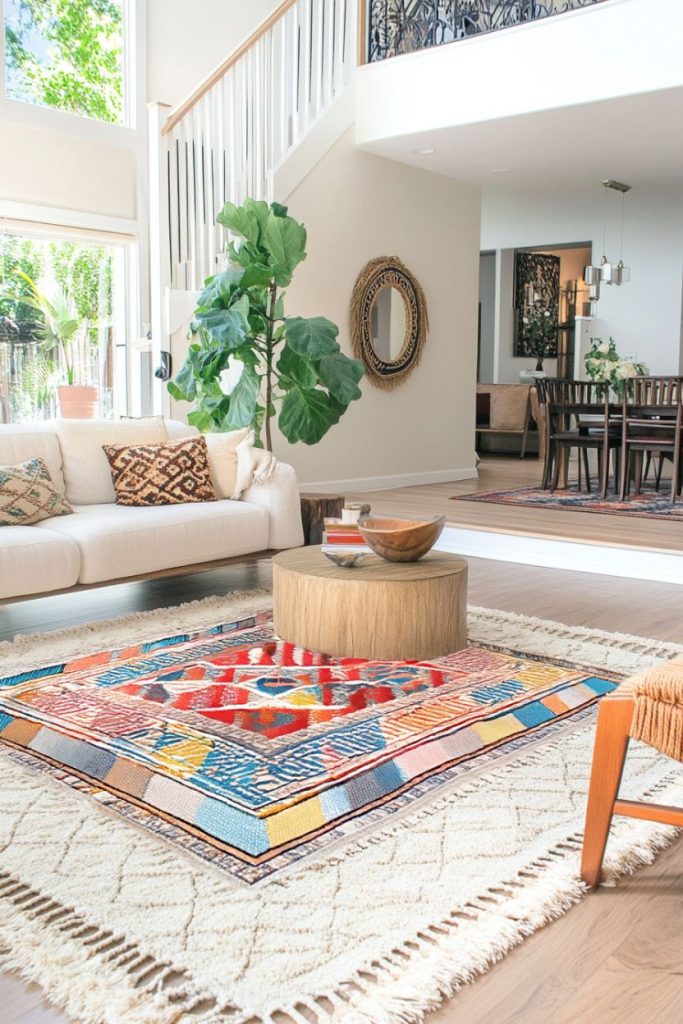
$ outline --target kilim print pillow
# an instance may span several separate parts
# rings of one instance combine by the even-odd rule
[[[13,466],[0,466],[0,526],[19,525],[28,526],[46,519],[67,514],[72,514],[73,510],[56,488],[45,463],[41,458],[35,458],[21,464]]]
[[[131,506],[154,506],[218,500],[210,478],[206,440],[202,437],[193,437],[176,441],[133,446],[117,445],[104,445],[103,449],[110,464],[117,504]]]

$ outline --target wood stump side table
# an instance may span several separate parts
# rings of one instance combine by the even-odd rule
[[[433,551],[416,563],[392,563],[373,555],[352,569],[339,568],[324,557],[319,546],[283,551],[273,558],[273,612],[275,634],[297,646],[339,657],[355,657],[374,660],[428,660],[463,649],[466,645],[467,562],[454,555]]]

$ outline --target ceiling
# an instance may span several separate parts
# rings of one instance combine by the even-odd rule
[[[480,183],[486,191],[554,193],[564,189],[576,195],[606,178],[615,178],[634,186],[656,185],[668,189],[683,188],[683,87],[483,122],[386,139],[362,147],[368,151],[462,180]],[[435,153],[423,156],[415,150],[433,148]]]

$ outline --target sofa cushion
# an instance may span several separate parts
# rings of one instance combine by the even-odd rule
[[[78,547],[70,537],[35,526],[14,526],[0,530],[0,599],[10,598],[68,588],[77,584],[80,568],[80,556]],[[47,526],[51,520],[46,520],[43,525]]]
[[[238,485],[238,468],[240,453],[240,447],[246,442],[253,441],[253,434],[249,427],[238,430],[221,433],[208,433],[204,435],[208,450],[209,467],[214,488],[219,498],[239,498],[244,486]]]
[[[108,504],[98,504],[75,508],[73,515],[39,524],[31,529],[57,532],[77,543],[81,556],[80,583],[91,583],[149,573],[170,568],[226,558],[267,549],[269,536],[269,515],[267,510],[246,502],[215,501],[211,502],[141,508]]]
[[[164,442],[160,444],[128,446],[124,445],[103,445],[104,451],[110,464],[117,504],[126,506],[143,507],[201,502],[217,500],[209,470],[207,445],[204,437],[198,437]]]
[[[69,514],[73,511],[62,494],[56,490],[44,461],[40,458],[34,458],[17,465],[6,466],[0,465],[0,526],[8,526],[19,525],[28,526],[52,517]]]
[[[0,465],[15,465],[36,457],[42,459],[46,465],[56,489],[63,495],[65,491],[65,484],[62,472],[62,458],[60,445],[55,430],[55,421],[36,424],[0,424]]]
[[[109,464],[103,450],[103,445],[129,445],[161,443],[169,439],[163,416],[137,419],[101,420],[56,420],[54,426],[60,444],[67,499],[73,504],[90,504],[115,503],[115,494]]]

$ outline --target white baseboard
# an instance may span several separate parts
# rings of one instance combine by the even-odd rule
[[[374,491],[439,483],[445,483],[478,478],[478,473],[474,466],[465,468],[438,470],[382,476],[300,483],[301,492],[319,492],[325,494]]]
[[[683,585],[683,555],[663,551],[599,545],[585,542],[574,542],[548,538],[446,526],[436,545],[437,549],[461,555],[571,571]]]

